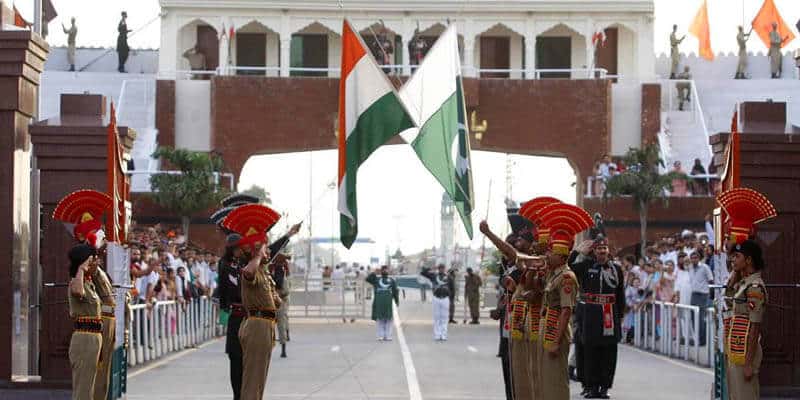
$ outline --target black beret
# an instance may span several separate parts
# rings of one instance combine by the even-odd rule
[[[82,264],[90,257],[96,254],[96,250],[91,246],[87,244],[81,243],[71,248],[68,254],[68,256],[72,268],[77,270],[78,267]]]

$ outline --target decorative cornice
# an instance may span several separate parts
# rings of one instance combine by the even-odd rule
[[[584,13],[599,12],[654,13],[654,0],[440,0],[436,1],[422,0],[405,0],[401,1],[387,0],[377,1],[371,0],[343,0],[345,14],[355,15],[365,12],[406,12],[415,13],[442,12],[461,14],[465,13],[562,12],[575,12]],[[201,8],[222,9],[261,9],[300,11],[341,12],[336,0],[277,0],[273,1],[257,0],[159,0],[160,6],[167,10],[180,8],[195,9]]]

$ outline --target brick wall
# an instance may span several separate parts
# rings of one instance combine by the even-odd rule
[[[657,142],[657,135],[661,127],[661,86],[658,84],[642,84],[641,124],[641,143],[653,143]]]
[[[159,131],[158,135],[158,146],[174,147],[175,143],[175,80],[157,80],[156,87],[156,127]]]
[[[567,157],[582,177],[591,172],[593,165],[610,147],[611,115],[611,97],[610,82],[598,80],[544,80],[466,79],[464,84],[468,110],[477,109],[479,120],[488,120],[489,128],[481,143],[473,142],[473,149],[536,155],[554,155]],[[227,167],[238,176],[247,159],[253,155],[336,148],[334,126],[337,116],[338,80],[323,78],[275,78],[230,76],[213,78],[211,85],[212,147],[223,154]]]
[[[670,197],[666,206],[660,201],[653,203],[649,209],[647,231],[647,241],[653,241],[666,235],[673,235],[685,229],[698,230],[704,230],[704,218],[706,214],[710,214],[715,206],[715,199],[711,197]],[[635,210],[631,199],[624,198],[610,199],[606,202],[599,198],[585,198],[583,206],[592,215],[596,212],[600,212],[603,216],[610,242],[615,249],[622,249],[640,243],[640,225],[638,211]]]

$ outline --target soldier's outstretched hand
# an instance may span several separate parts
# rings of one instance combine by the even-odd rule
[[[484,234],[486,234],[491,231],[490,230],[488,224],[484,219],[483,221],[481,221],[479,225],[479,230]]]

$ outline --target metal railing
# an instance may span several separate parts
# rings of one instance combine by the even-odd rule
[[[181,303],[174,300],[168,301],[158,301],[149,309],[145,303],[131,306],[132,313],[128,330],[129,334],[128,347],[128,365],[135,366],[156,360],[172,353],[201,344],[221,334],[223,330],[218,324],[218,307],[209,297],[205,296]]]
[[[148,171],[136,170],[130,170],[125,173],[131,175],[156,175],[160,174],[177,175],[181,175],[183,171],[165,170]],[[234,192],[235,181],[233,173],[221,173],[215,172],[213,174],[217,184],[219,184],[219,180],[222,178],[226,178],[229,183],[229,189]]]
[[[674,103],[676,101],[680,102],[681,96],[681,89],[678,88],[678,85],[688,85],[690,100],[687,102],[692,113],[692,121],[699,124],[707,143],[710,136],[702,107],[695,80],[673,79],[671,80],[660,80],[662,88],[662,96],[666,96],[666,102],[662,97],[662,111],[675,111],[679,109]],[[709,160],[713,155],[710,145],[707,145],[707,155]],[[663,109],[666,104],[666,110]]]
[[[506,79],[559,79],[618,79],[620,75],[609,75],[607,70],[603,68],[567,68],[561,69],[545,68],[541,69],[531,68],[507,68],[503,69],[491,68],[484,68],[462,65],[462,71],[469,72],[465,77],[479,77],[481,73],[512,74],[519,74],[519,77]],[[269,72],[273,72],[277,76],[282,76],[283,67],[277,66],[240,66],[231,65],[218,67],[214,70],[159,70],[159,77],[166,78],[174,75],[175,79],[205,79],[205,77],[224,75],[234,75],[238,72],[250,72],[254,75],[265,75]],[[413,73],[420,66],[416,64],[389,64],[378,66],[388,74],[404,76],[408,76],[408,72]],[[324,75],[340,73],[341,69],[337,67],[290,67],[286,69],[290,75],[294,73],[319,73]],[[547,75],[566,75],[549,78]]]
[[[692,182],[702,182],[706,185],[709,186],[707,193],[699,193],[699,194],[692,192],[686,196],[680,196],[683,197],[696,197],[713,196],[713,188],[710,187],[710,182],[713,180],[719,180],[719,176],[715,174],[699,174],[697,175],[687,175],[687,178]],[[598,188],[597,185],[602,184],[603,178],[599,176],[587,176],[585,198],[598,197],[603,197],[603,187]],[[665,195],[669,196],[670,192],[665,192]]]
[[[371,299],[372,287],[362,279],[346,278],[342,280],[337,280],[330,278],[324,278],[292,276],[289,306],[288,312],[291,317],[353,319],[358,319],[368,317],[367,308],[367,300]]]
[[[713,307],[705,308],[702,316],[698,306],[655,301],[642,305],[637,311],[632,311],[634,315],[633,329],[634,333],[633,345],[639,348],[662,354],[672,358],[681,359],[703,366],[710,367],[714,359],[714,343],[716,335],[716,313]],[[706,341],[701,347],[700,338],[700,324],[701,318],[705,319],[705,337]]]

